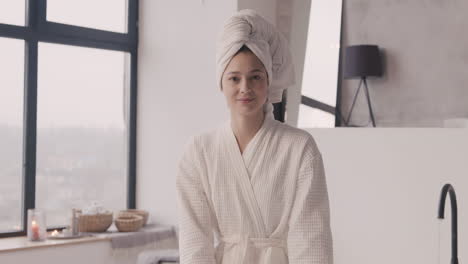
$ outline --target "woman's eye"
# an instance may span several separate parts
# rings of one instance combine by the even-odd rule
[[[238,78],[236,77],[232,77],[228,80],[237,81],[238,81]]]
[[[261,80],[262,79],[261,76],[257,75],[253,77],[255,80]]]

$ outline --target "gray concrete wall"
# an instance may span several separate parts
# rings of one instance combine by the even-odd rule
[[[468,118],[468,76],[467,72],[468,58],[468,17],[465,12],[468,8],[468,0],[452,0],[448,1],[432,0],[404,1],[396,0],[353,0],[344,2],[343,46],[359,44],[378,44],[384,52],[384,78],[369,80],[370,92],[378,127],[441,127],[444,119],[459,117]],[[346,116],[351,105],[353,96],[358,86],[358,80],[344,80],[342,87],[342,110]],[[369,116],[362,92],[353,113],[352,123],[357,124],[366,124]]]

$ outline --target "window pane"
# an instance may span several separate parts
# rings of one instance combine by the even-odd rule
[[[301,94],[334,107],[336,105],[338,74],[339,51],[341,20],[341,12],[342,0],[329,0],[325,1],[311,1],[311,7],[307,43]]]
[[[313,108],[303,104],[300,104],[299,110],[298,121],[298,128],[326,128],[335,127],[335,115],[323,111],[319,109]]]
[[[126,23],[127,19],[127,0],[70,0],[66,1],[62,0],[47,0],[47,20],[60,23],[98,29],[124,33],[128,32],[127,31]]]
[[[127,161],[126,130],[124,98],[127,87],[124,80],[126,54],[122,52],[45,43],[39,43],[38,90],[37,170],[36,175],[37,190],[36,203],[39,207],[46,209],[48,226],[64,225],[68,223],[67,217],[72,207],[82,208],[93,202],[98,202],[111,211],[126,208],[127,187],[126,167]]]
[[[24,86],[23,82],[24,74],[24,41],[20,40],[4,38],[0,38],[0,77],[0,184],[0,232],[13,231],[17,231],[22,229],[22,155],[23,141],[22,143],[23,127],[23,114]]]
[[[23,0],[0,0],[0,23],[17,25],[22,26],[26,25],[25,24],[25,1]]]

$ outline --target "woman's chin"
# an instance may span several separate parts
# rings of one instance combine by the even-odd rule
[[[247,108],[241,109],[239,109],[235,110],[233,114],[240,116],[248,117],[252,117],[257,115],[261,115],[263,110],[261,107],[260,108],[246,109]]]

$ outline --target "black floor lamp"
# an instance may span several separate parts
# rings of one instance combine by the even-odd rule
[[[375,120],[371,104],[367,82],[367,77],[372,77],[370,76],[378,77],[382,76],[382,64],[378,46],[374,45],[353,45],[346,48],[345,54],[344,77],[347,79],[356,78],[360,79],[359,85],[354,97],[352,105],[345,124],[348,126],[353,109],[362,84],[364,84],[364,89],[373,126],[376,127]]]

